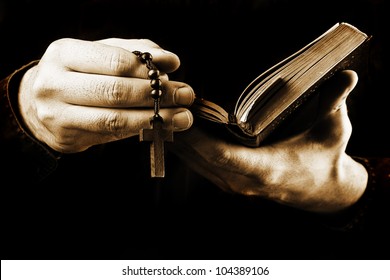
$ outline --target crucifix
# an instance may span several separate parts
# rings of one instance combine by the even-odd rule
[[[160,105],[160,100],[163,93],[162,90],[162,83],[159,78],[160,72],[154,65],[152,62],[152,55],[147,52],[134,51],[133,53],[140,59],[143,64],[144,62],[149,70],[148,77],[150,80],[151,92],[151,96],[154,100],[154,115],[151,120],[152,128],[144,128],[140,130],[139,139],[141,141],[150,141],[150,165],[151,177],[165,177],[165,163],[164,150],[165,141],[173,142],[173,133],[172,129],[162,127],[164,124],[163,118],[159,115]]]
[[[150,159],[151,177],[165,177],[165,168],[164,149],[165,141],[173,142],[173,131],[168,129],[163,129],[163,120],[160,115],[155,115],[151,121],[152,127],[151,129],[141,129],[140,134],[140,141],[151,141],[150,148]]]

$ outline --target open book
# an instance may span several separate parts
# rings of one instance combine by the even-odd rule
[[[192,107],[194,115],[205,119],[224,124],[237,138],[241,142],[249,146],[258,146],[295,111],[303,105],[320,85],[324,81],[340,70],[349,68],[356,57],[360,56],[365,44],[371,38],[351,24],[342,22],[336,24],[298,51],[273,66],[258,76],[244,89],[237,101],[233,112],[228,112],[220,106],[210,101],[203,99],[197,99]]]

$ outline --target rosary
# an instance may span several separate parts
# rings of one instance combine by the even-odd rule
[[[160,72],[152,62],[152,55],[147,52],[133,51],[133,52],[148,69],[148,77],[150,81],[151,90],[150,94],[154,101],[154,113],[150,122],[153,128],[142,129],[140,130],[139,141],[150,141],[150,161],[151,177],[165,177],[164,154],[164,145],[165,141],[173,142],[173,131],[168,129],[163,129],[163,118],[159,115],[161,97],[163,93],[162,88],[162,83],[159,78]]]

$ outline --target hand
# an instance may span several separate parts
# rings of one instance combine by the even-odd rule
[[[230,143],[206,134],[198,128],[194,127],[177,137],[172,148],[174,152],[195,170],[224,190],[246,195],[254,195],[269,199],[287,205],[312,212],[333,212],[344,209],[357,201],[364,191],[367,183],[367,173],[363,166],[358,163],[346,154],[346,147],[351,134],[352,128],[347,112],[346,99],[348,95],[356,85],[358,78],[355,72],[346,69],[321,88],[320,103],[321,110],[314,125],[302,132],[289,138],[264,146],[252,148]]]
[[[194,93],[190,86],[181,82],[169,81],[167,73],[174,71],[180,66],[180,60],[176,55],[162,49],[152,41],[146,40],[127,40],[114,38],[94,42],[71,39],[61,39],[54,42],[49,46],[38,65],[27,71],[22,80],[19,91],[19,102],[20,112],[25,124],[35,138],[43,142],[55,150],[64,153],[71,153],[83,151],[94,145],[119,140],[139,134],[140,129],[150,127],[150,119],[153,115],[153,99],[150,95],[151,87],[147,74],[148,68],[131,51],[151,52],[153,58],[153,63],[160,69],[164,95],[162,96],[160,113],[164,120],[173,120],[164,123],[175,131],[187,130],[192,124],[192,115],[187,108],[194,101]]]

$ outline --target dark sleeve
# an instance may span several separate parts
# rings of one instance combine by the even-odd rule
[[[23,126],[22,120],[19,114],[18,107],[18,90],[21,79],[26,71],[37,63],[37,61],[33,61],[12,73],[12,74],[0,81],[0,138],[1,146],[0,144],[2,167],[2,179],[10,179],[14,182],[28,182],[30,183],[37,182],[43,179],[56,169],[57,165],[58,156],[49,148],[29,134]]]
[[[355,156],[354,159],[364,165],[368,173],[368,181],[366,189],[361,198],[351,207],[340,213],[323,217],[324,225],[338,231],[350,232],[379,233],[384,234],[389,232],[389,228],[388,224],[390,211],[390,158],[382,157],[359,157]]]

